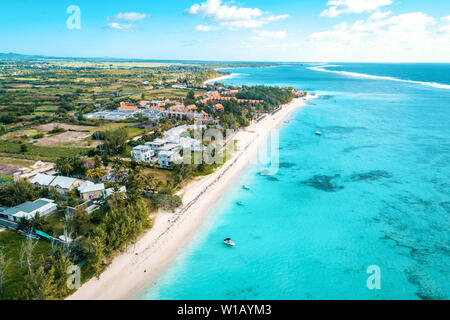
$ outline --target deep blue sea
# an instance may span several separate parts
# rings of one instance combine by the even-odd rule
[[[213,207],[203,227],[155,284],[147,289],[141,299],[450,299],[450,64],[293,64],[267,68],[239,69],[228,70],[242,75],[226,80],[227,84],[293,86],[319,95],[308,106],[297,110],[280,130],[280,171],[274,176],[260,175],[258,165],[250,165]],[[366,284],[368,277],[367,268],[373,265],[380,267],[381,290],[369,290]],[[221,241],[230,236],[238,245],[228,249]],[[252,186],[250,191],[241,190],[243,184]],[[245,207],[236,206],[236,201],[243,201]],[[315,136],[314,131],[322,131],[322,137]]]

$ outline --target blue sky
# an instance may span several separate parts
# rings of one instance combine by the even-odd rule
[[[3,0],[0,6],[0,52],[80,57],[105,57],[155,59],[177,59],[269,61],[419,61],[450,62],[450,2],[446,0],[421,1],[415,0],[256,0],[234,1],[212,0],[188,0],[166,1],[134,0],[123,1],[87,0],[56,1],[52,0]],[[79,6],[81,14],[81,29],[68,29],[66,23],[70,15],[66,12],[70,5]]]

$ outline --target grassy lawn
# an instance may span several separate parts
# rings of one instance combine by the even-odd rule
[[[167,183],[167,181],[171,173],[171,171],[164,170],[155,168],[156,169],[146,169],[145,168],[144,173],[148,175],[149,174],[153,175],[155,178],[163,182],[165,186]]]
[[[7,157],[0,157],[0,164],[6,164],[19,166],[23,167],[27,167],[33,165],[34,165],[35,161],[19,159]]]
[[[39,112],[52,112],[57,111],[59,107],[57,106],[40,106],[36,108],[36,111]]]
[[[0,141],[0,153],[5,154],[10,154],[17,158],[48,161],[55,161],[57,158],[65,156],[82,155],[86,154],[90,150],[87,148],[78,148],[54,147],[56,146],[48,147],[43,146],[27,145],[29,149],[25,152],[21,152],[21,146],[19,143],[15,143],[6,141]]]
[[[57,238],[62,235],[64,235],[64,230],[66,226],[65,221],[64,214],[59,212],[57,212],[47,217],[46,216],[46,220],[49,224],[52,230],[52,234],[49,235],[56,237]]]
[[[6,272],[5,279],[5,283],[3,287],[3,293],[0,299],[7,300],[17,299],[20,291],[24,284],[24,279],[25,273],[24,268],[21,267],[20,262],[21,247],[26,238],[10,230],[6,230],[0,233],[0,246],[4,248],[7,260],[11,260],[11,264]],[[34,257],[36,258],[40,257],[45,258],[51,254],[51,245],[49,242],[39,241],[34,250]]]

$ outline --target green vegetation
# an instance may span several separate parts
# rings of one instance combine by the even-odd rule
[[[17,156],[21,158],[37,160],[49,161],[53,161],[60,157],[66,156],[83,155],[87,154],[89,150],[88,148],[76,148],[48,146],[49,147],[44,146],[28,145],[26,151],[22,153],[22,144],[15,142],[4,141],[0,141],[0,153],[9,154],[13,156]]]
[[[153,198],[153,202],[157,208],[162,208],[160,209],[168,210],[174,212],[176,208],[180,207],[182,204],[181,198],[179,196],[168,194],[160,193]]]
[[[0,185],[0,206],[12,207],[17,205],[31,200],[35,200],[39,194],[33,185],[27,180],[23,179],[9,183]]]
[[[56,127],[48,132],[50,134],[54,134],[63,133],[67,131],[67,130],[61,127],[57,126]]]

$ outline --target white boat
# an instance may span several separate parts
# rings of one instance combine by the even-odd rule
[[[228,238],[224,240],[224,243],[229,246],[234,247],[237,245],[229,238]]]
[[[315,133],[316,135],[321,136],[322,134],[320,131],[316,131]]]
[[[250,187],[246,185],[244,185],[243,188],[245,190],[250,190]]]

